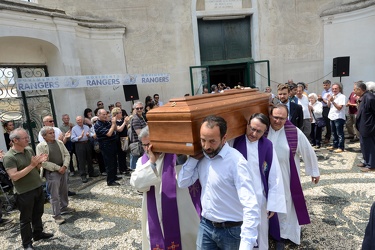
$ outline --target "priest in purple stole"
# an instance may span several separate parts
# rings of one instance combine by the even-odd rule
[[[248,161],[248,166],[254,176],[253,180],[256,181],[256,195],[261,208],[261,220],[258,226],[258,249],[263,250],[269,249],[268,243],[269,227],[270,222],[270,234],[275,239],[280,239],[280,235],[278,221],[276,213],[286,213],[286,208],[284,192],[284,187],[281,176],[281,172],[277,157],[272,144],[267,138],[263,137],[264,133],[268,130],[269,124],[269,118],[265,115],[261,113],[255,113],[250,117],[245,134],[235,139],[227,142],[227,143],[237,149]]]
[[[288,120],[288,110],[286,106],[281,103],[271,108],[270,117],[270,126],[267,137],[275,146],[275,150],[279,161],[284,185],[287,210],[286,214],[280,212],[278,216],[280,227],[280,235],[282,239],[288,239],[296,244],[300,244],[301,225],[309,224],[310,220],[300,180],[300,164],[299,157],[302,157],[305,167],[305,174],[311,176],[313,183],[318,184],[320,176],[317,159],[316,155],[305,135]]]
[[[200,185],[196,183],[189,188],[179,188],[176,179],[181,166],[176,166],[176,155],[153,152],[149,137],[149,131],[147,126],[140,131],[139,137],[146,153],[139,159],[135,171],[131,174],[130,184],[135,187],[138,191],[143,192],[142,213],[142,250],[165,249],[185,250],[194,249],[200,220]]]

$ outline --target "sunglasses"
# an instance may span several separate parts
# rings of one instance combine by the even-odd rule
[[[134,108],[137,110],[143,110],[143,107],[137,107],[139,108]]]
[[[46,122],[53,123],[54,121],[54,120],[50,120]]]

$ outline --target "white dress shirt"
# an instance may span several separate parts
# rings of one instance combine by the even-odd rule
[[[240,249],[251,249],[256,245],[257,233],[257,229],[260,219],[260,214],[259,207],[253,185],[252,175],[247,166],[247,162],[240,152],[232,148],[226,143],[220,151],[215,157],[211,158],[206,155],[199,161],[191,157],[187,160],[179,174],[178,185],[182,188],[190,186],[199,178],[202,188],[201,198],[202,208],[202,216],[207,219],[215,222],[234,221],[243,221],[241,229],[241,240]]]

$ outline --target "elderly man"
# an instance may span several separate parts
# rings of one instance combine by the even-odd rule
[[[10,139],[13,143],[12,147],[4,156],[3,162],[8,174],[14,185],[14,189],[17,196],[16,201],[17,207],[20,212],[20,227],[23,249],[34,249],[32,243],[32,238],[36,241],[53,237],[53,234],[43,232],[42,216],[44,212],[44,196],[41,179],[39,175],[40,164],[46,161],[48,156],[45,154],[34,156],[34,152],[29,146],[29,136],[25,130],[21,128],[17,128],[11,132]]]
[[[73,155],[74,151],[73,144],[70,139],[71,130],[74,124],[70,123],[70,118],[68,114],[63,114],[62,117],[63,124],[59,127],[60,129],[67,137],[66,141],[64,142],[65,146],[69,152],[70,154],[70,162],[69,167],[70,171],[70,175],[73,176],[75,171],[73,164]]]
[[[267,138],[263,136],[268,129],[270,123],[268,117],[261,113],[255,113],[250,118],[246,130],[246,134],[228,142],[231,145],[239,151],[248,160],[248,168],[253,172],[254,180],[259,182],[255,187],[255,192],[257,193],[258,201],[261,210],[260,217],[260,223],[258,227],[258,237],[257,241],[259,249],[268,249],[269,222],[270,224],[270,233],[273,238],[277,240],[280,240],[279,230],[275,230],[278,226],[278,219],[276,213],[286,213],[286,205],[284,193],[284,187],[279,164],[273,145]]]
[[[202,217],[199,228],[197,242],[197,249],[252,249],[257,245],[256,241],[258,233],[257,229],[260,219],[260,213],[256,195],[253,185],[255,181],[248,167],[246,159],[236,150],[232,148],[226,143],[227,131],[227,123],[222,117],[216,116],[208,116],[203,121],[200,131],[200,138],[203,152],[196,156],[197,159],[190,157],[179,173],[178,182],[180,188],[186,188],[193,184],[199,179],[202,189],[201,197],[202,207]]]
[[[38,144],[36,150],[36,154],[48,154],[48,160],[42,163],[42,166],[45,171],[45,178],[48,183],[47,188],[51,196],[50,200],[53,213],[53,217],[56,223],[59,225],[65,222],[64,218],[60,215],[70,213],[76,211],[68,207],[68,188],[67,184],[68,176],[68,168],[70,160],[70,155],[68,151],[64,145],[60,140],[55,140],[55,135],[53,127],[45,126],[40,131],[44,139],[44,141]]]
[[[345,142],[344,127],[346,119],[346,97],[342,94],[343,88],[341,83],[334,83],[332,86],[332,95],[327,95],[327,104],[330,108],[328,116],[331,122],[331,130],[334,137],[333,141],[333,145],[326,148],[336,153],[342,153],[345,148]]]
[[[107,111],[103,109],[98,109],[98,119],[94,126],[94,128],[97,138],[106,169],[107,175],[107,186],[117,186],[121,185],[115,181],[123,178],[116,176],[117,166],[117,159],[116,128],[117,127],[116,122],[116,117],[112,117],[111,121],[108,121]]]
[[[161,249],[176,249],[172,247],[178,247],[178,249],[196,249],[195,245],[199,222],[199,215],[195,207],[199,201],[199,195],[194,192],[189,194],[189,188],[178,188],[176,178],[182,166],[176,166],[176,155],[153,152],[149,137],[149,131],[147,126],[140,131],[139,136],[145,151],[145,153],[140,160],[138,160],[136,170],[131,174],[130,184],[143,193],[142,214],[142,233],[143,237],[142,244],[142,249],[146,250],[158,248]],[[152,223],[153,221],[162,222],[156,224]]]
[[[87,176],[86,165],[88,170],[89,177],[95,177],[100,176],[94,172],[92,160],[92,150],[91,145],[89,140],[90,134],[90,128],[86,125],[83,124],[83,120],[82,116],[77,116],[76,121],[77,125],[72,128],[71,135],[71,140],[75,145],[75,151],[78,159],[79,165],[79,170],[82,181],[84,183],[88,182]]]
[[[280,164],[284,187],[284,192],[286,200],[287,212],[278,214],[280,229],[280,235],[282,239],[288,239],[296,244],[300,244],[301,229],[300,225],[309,224],[310,221],[305,201],[299,176],[300,174],[300,166],[299,155],[301,155],[305,166],[305,174],[312,176],[312,182],[316,184],[319,180],[320,176],[317,159],[314,151],[305,135],[288,120],[288,110],[286,106],[281,103],[271,108],[270,117],[270,121],[271,125],[268,134],[268,138],[273,144],[277,144],[275,150]],[[284,241],[279,241],[277,249],[283,249]]]
[[[356,95],[360,96],[360,102],[359,109],[357,115],[356,126],[360,134],[360,140],[361,150],[363,155],[364,163],[358,165],[363,168],[360,170],[363,172],[375,171],[375,154],[374,150],[375,144],[375,95],[368,91],[366,85],[362,82],[356,82],[354,88]]]
[[[55,132],[55,138],[56,140],[60,140],[64,142],[65,143],[69,137],[66,136],[71,136],[67,133],[65,136],[64,134],[59,128],[55,127],[54,121],[53,117],[48,115],[43,118],[43,125],[45,126],[49,126],[53,127],[53,128]],[[38,138],[39,142],[43,142],[44,140],[44,139],[39,131]]]

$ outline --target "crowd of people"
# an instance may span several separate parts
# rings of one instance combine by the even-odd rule
[[[372,129],[367,129],[373,125],[374,114],[372,112],[373,106],[371,98],[375,88],[373,82],[364,83],[363,81],[358,81],[354,83],[353,89],[348,98],[343,94],[343,87],[341,83],[335,83],[331,84],[330,80],[323,81],[323,89],[321,94],[313,93],[308,93],[305,83],[301,82],[295,84],[291,79],[287,83],[277,85],[277,92],[272,100],[273,104],[282,103],[288,107],[289,114],[288,119],[305,134],[314,148],[318,150],[323,146],[335,153],[341,153],[345,151],[345,138],[352,142],[360,142],[360,145],[364,160],[358,164],[362,172],[375,171],[375,165],[371,161],[373,157],[371,153],[367,149],[374,145],[375,141],[368,139],[375,135]],[[267,87],[265,93],[271,93],[271,88]],[[361,135],[360,130],[361,127],[363,131]],[[345,136],[345,127],[347,133]]]
[[[346,107],[351,108],[352,120],[348,133],[353,142],[359,139],[364,161],[357,165],[365,172],[375,171],[375,158],[372,148],[375,143],[375,99],[371,83],[367,85],[361,81],[354,83],[354,89],[348,101],[344,95],[341,83],[332,83],[325,80],[322,94],[309,93],[304,83],[296,84],[290,81],[277,87],[277,94],[270,98],[269,114],[255,113],[248,120],[245,135],[227,141],[227,121],[220,116],[212,115],[205,118],[200,127],[200,140],[202,152],[193,156],[154,152],[145,115],[150,109],[163,105],[157,94],[146,98],[145,103],[135,102],[130,115],[117,103],[106,110],[102,101],[98,101],[96,110],[87,109],[75,119],[76,125],[71,124],[69,115],[63,114],[60,129],[55,126],[52,116],[44,117],[35,154],[29,146],[29,136],[23,128],[9,128],[9,151],[1,156],[6,170],[14,185],[20,217],[22,245],[25,249],[33,249],[33,241],[50,238],[54,235],[43,232],[42,217],[44,210],[44,196],[41,177],[45,177],[55,223],[59,225],[65,222],[62,215],[76,211],[68,206],[68,175],[76,172],[72,158],[76,155],[79,175],[85,184],[91,176],[106,175],[107,186],[119,186],[120,173],[130,176],[130,184],[143,194],[142,219],[143,249],[254,249],[269,249],[269,237],[276,241],[276,249],[284,249],[286,241],[299,245],[301,240],[301,226],[311,223],[300,180],[302,158],[305,174],[311,176],[312,183],[317,184],[321,178],[315,151],[324,145],[335,153],[342,153],[345,149],[344,129],[346,117]],[[98,163],[100,174],[93,169],[93,160]],[[126,159],[129,150],[129,166]],[[266,92],[271,93],[271,87]],[[333,137],[331,146],[331,133]]]

